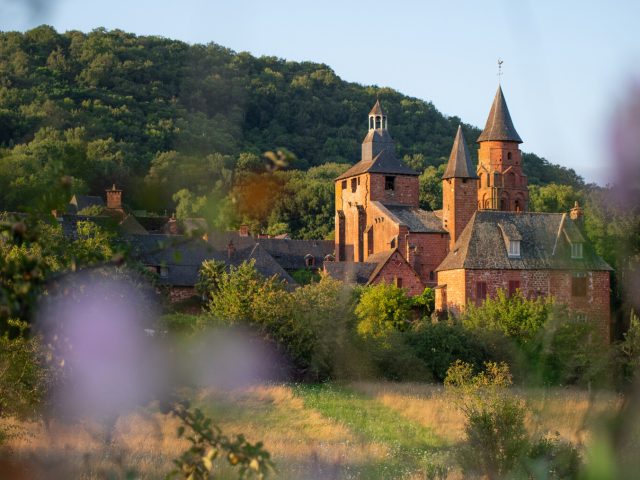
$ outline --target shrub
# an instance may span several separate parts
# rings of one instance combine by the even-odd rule
[[[547,436],[543,437],[531,444],[525,463],[525,468],[530,478],[563,479],[574,479],[578,477],[582,462],[579,452],[571,443],[564,441],[557,434],[554,436]]]
[[[457,360],[449,369],[445,381],[445,386],[454,393],[454,400],[458,404],[465,416],[465,430],[466,438],[458,453],[458,459],[465,474],[478,474],[493,478],[500,478],[513,471],[527,451],[528,444],[527,435],[524,423],[526,410],[522,401],[510,394],[507,389],[512,383],[510,372],[506,364],[486,363],[486,370],[476,375],[473,374],[473,366]]]
[[[358,318],[357,331],[362,337],[368,337],[383,340],[394,331],[402,331],[407,329],[411,306],[411,301],[403,289],[385,283],[381,283],[364,288],[354,312]]]
[[[449,366],[457,360],[471,364],[476,369],[480,369],[485,362],[493,358],[483,343],[478,337],[468,330],[464,329],[461,325],[444,322],[433,323],[429,322],[420,322],[415,329],[408,331],[404,334],[405,344],[422,363],[432,378],[438,381],[444,381]]]

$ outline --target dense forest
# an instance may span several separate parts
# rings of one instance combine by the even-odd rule
[[[215,44],[195,45],[159,37],[136,36],[117,30],[98,29],[86,34],[75,30],[60,34],[47,25],[25,32],[0,32],[0,210],[28,209],[39,195],[63,179],[73,192],[99,195],[114,182],[123,188],[129,208],[159,213],[177,211],[183,215],[205,215],[207,205],[218,214],[213,222],[225,226],[245,220],[264,230],[287,230],[299,237],[330,235],[323,217],[319,226],[308,223],[319,216],[333,215],[329,204],[332,198],[332,178],[359,159],[359,145],[365,133],[367,113],[378,96],[387,112],[399,156],[422,173],[423,207],[439,208],[439,168],[447,159],[460,118],[443,116],[431,103],[403,95],[391,89],[344,82],[326,65],[238,53]],[[523,161],[531,184],[565,183],[579,188],[584,182],[575,172],[528,153]],[[265,166],[265,151],[289,161],[285,170],[274,177]],[[473,143],[480,130],[463,123],[466,138]],[[259,186],[247,195],[239,185]],[[258,201],[262,203],[257,214],[251,211]],[[286,199],[294,191],[301,199]],[[242,199],[252,202],[243,208]]]

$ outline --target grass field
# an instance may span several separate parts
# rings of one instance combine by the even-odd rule
[[[277,478],[296,479],[391,479],[396,478],[421,479],[437,469],[448,470],[448,478],[462,478],[455,468],[452,453],[463,437],[463,417],[444,393],[440,385],[377,383],[362,383],[314,385],[264,385],[226,392],[211,390],[199,391],[193,395],[195,402],[220,425],[226,434],[244,433],[251,442],[262,440],[278,468]],[[175,438],[177,420],[161,415],[152,404],[117,420],[110,445],[105,444],[105,428],[99,424],[87,422],[71,425],[55,422],[47,433],[40,424],[14,424],[21,433],[8,441],[0,470],[12,478],[32,478],[35,472],[41,478],[161,478],[172,469],[171,461],[186,447],[186,442]],[[531,433],[551,431],[577,444],[589,443],[590,423],[602,413],[619,408],[619,400],[612,394],[589,395],[586,391],[561,389],[520,391],[534,410],[526,422]],[[126,477],[133,469],[138,473],[138,477]],[[227,477],[223,467],[222,478]]]

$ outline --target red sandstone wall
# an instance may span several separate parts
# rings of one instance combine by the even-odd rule
[[[452,178],[443,180],[443,227],[448,230],[450,235],[450,248],[452,248],[458,238],[477,209],[478,202],[477,180],[469,179]]]
[[[465,283],[466,275],[463,269],[440,271],[437,276],[438,281],[438,285],[447,285],[444,288],[436,289],[436,310],[448,310],[455,315],[459,313],[467,302]]]
[[[610,312],[609,271],[587,272],[587,295],[583,297],[572,296],[571,289],[572,276],[573,272],[569,271],[549,270],[467,270],[464,296],[468,302],[476,302],[476,282],[483,281],[487,283],[487,295],[494,298],[499,288],[508,291],[509,281],[519,281],[522,294],[527,297],[531,298],[539,296],[553,296],[558,303],[567,305],[573,312],[583,314],[588,318],[596,320],[600,326],[603,337],[609,340],[610,332]],[[460,299],[453,300],[449,282],[444,280],[449,272],[439,272],[439,284],[447,283],[448,303],[457,303]],[[467,302],[462,302],[457,305],[463,307]],[[461,286],[456,283],[456,289]]]
[[[424,290],[424,285],[400,253],[396,251],[371,283],[382,283],[395,284],[396,278],[402,278],[402,288],[407,290],[408,295],[413,296],[421,294]]]
[[[409,247],[409,251],[406,257],[408,261],[414,268],[425,285],[431,287],[435,287],[437,283],[437,278],[436,269],[444,259],[448,253],[449,249],[449,235],[437,233],[410,233],[408,239],[408,244],[416,247],[415,252]],[[433,272],[433,280],[430,280],[430,272]]]
[[[528,210],[528,199],[527,178],[522,169],[522,163],[521,152],[516,142],[485,141],[480,143],[478,152],[479,168],[478,172],[480,177],[477,196],[479,208],[500,208],[500,200],[503,196],[507,198],[506,210],[512,211],[516,210],[516,199],[520,199],[521,210]],[[491,202],[492,195],[498,196]],[[512,159],[507,159],[510,152]],[[499,188],[497,192],[494,187]]]
[[[370,177],[370,187],[371,191],[370,196],[371,201],[379,201],[382,203],[403,205],[419,207],[419,181],[417,176],[413,176],[395,175],[395,190],[385,190],[385,175],[381,174],[372,174]]]

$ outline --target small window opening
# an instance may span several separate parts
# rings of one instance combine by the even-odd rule
[[[351,180],[351,191],[354,192],[357,190],[357,180],[358,179],[354,178],[352,179]]]
[[[577,273],[573,274],[572,279],[571,288],[572,296],[577,297],[585,297],[587,294],[587,278],[586,274],[581,272],[582,273]]]
[[[376,129],[381,129],[381,117],[376,115],[375,120]]]
[[[375,118],[371,117],[369,119],[369,128],[372,129],[374,128],[374,119]]]
[[[430,281],[434,281],[435,280],[435,276],[434,271],[430,271],[429,274],[429,279]]]
[[[508,296],[511,297],[515,295],[516,293],[520,288],[520,281],[516,280],[510,280],[508,284]]]
[[[345,180],[343,180],[341,184],[341,186],[343,190],[347,188],[347,181]]]
[[[168,267],[164,266],[160,266],[162,267],[159,267],[159,274],[161,278],[168,278],[169,274],[169,272]]]
[[[583,258],[583,244],[581,243],[575,243],[571,244],[571,258],[575,259],[579,259]]]
[[[512,159],[512,154],[513,153],[509,152],[507,154],[507,159],[510,160]]]
[[[390,191],[396,190],[395,189],[395,177],[391,176],[385,176],[385,190]]]
[[[478,305],[484,301],[487,297],[487,283],[483,281],[481,281],[476,283],[476,302]]]
[[[510,241],[509,244],[509,249],[508,256],[511,257],[520,257],[520,241]]]
[[[403,284],[402,278],[400,277],[395,277],[394,280],[395,286],[398,288],[402,288]]]

